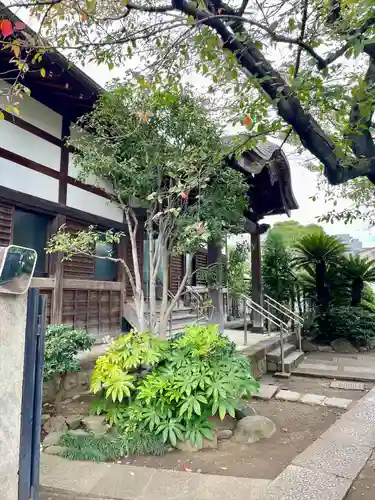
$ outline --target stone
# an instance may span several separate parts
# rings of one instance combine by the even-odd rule
[[[52,417],[44,424],[43,428],[46,433],[59,432],[65,432],[69,429],[67,425],[64,417],[60,415],[59,415]]]
[[[295,402],[299,401],[300,397],[301,397],[300,393],[288,390],[280,390],[276,396],[276,399],[279,400],[287,401],[291,402]]]
[[[359,352],[367,352],[369,349],[369,347],[363,346],[359,346],[358,348]]]
[[[259,392],[253,394],[253,399],[270,400],[276,394],[279,389],[279,386],[275,385],[271,385],[261,384],[259,390]]]
[[[42,414],[41,420],[42,426],[51,418],[51,415],[49,414]]]
[[[302,453],[291,462],[295,465],[303,467],[320,472],[354,480],[364,466],[371,454],[372,450],[371,446],[361,446],[353,442],[349,443],[344,436],[339,435],[335,438],[331,437],[327,439],[325,435],[319,438]]]
[[[317,345],[317,350],[320,352],[333,352],[333,350],[332,346],[328,345]]]
[[[223,440],[230,439],[233,435],[233,431],[229,429],[222,429],[217,432],[217,439],[219,440]]]
[[[213,441],[206,438],[203,439],[203,445],[200,449],[196,443],[193,447],[190,440],[186,441],[177,441],[175,448],[181,451],[186,452],[195,452],[206,449],[217,449],[218,445],[218,439],[216,433],[214,433]]]
[[[217,430],[223,430],[227,429],[234,430],[237,424],[237,420],[229,415],[227,413],[222,421],[218,415],[210,416],[209,419],[210,422],[213,423],[213,428]]]
[[[55,376],[54,378],[47,381],[43,383],[43,403],[54,403],[56,399],[56,396],[60,388],[61,382],[61,377],[59,376]]]
[[[83,429],[71,429],[73,430],[69,430],[67,434],[74,437],[87,437],[91,435],[86,431]]]
[[[333,475],[293,465],[289,465],[270,485],[263,496],[261,496],[261,500],[329,500],[343,500],[350,487],[352,482],[350,480],[337,477]]]
[[[58,445],[60,438],[65,434],[62,432],[53,432],[51,433],[46,435],[46,436],[43,441],[43,447],[48,447]]]
[[[77,394],[72,397],[72,401],[76,401],[80,399],[81,395],[79,394]]]
[[[355,390],[364,391],[365,389],[365,384],[362,382],[357,382],[338,380],[333,380],[330,385],[331,388],[347,390]]]
[[[350,399],[338,398],[334,397],[330,398],[327,397],[324,402],[324,406],[338,408],[343,409],[347,409],[352,402],[352,400]]]
[[[235,416],[237,421],[249,416],[256,416],[257,414],[256,410],[253,408],[248,406],[244,406],[246,407],[236,409],[235,412]]]
[[[74,389],[78,387],[77,374],[77,373],[73,372],[75,373],[69,373],[64,376],[63,381],[63,386],[65,391],[68,391]]]
[[[318,351],[318,346],[308,339],[304,338],[303,340],[302,338],[302,350],[305,352],[314,352]]]
[[[71,415],[66,418],[66,422],[70,430],[71,429],[76,429],[80,426],[81,420],[81,416],[77,415]]]
[[[236,429],[234,432],[233,441],[240,443],[244,443],[251,444],[256,442],[262,439],[267,439],[271,437],[276,431],[276,427],[273,421],[268,418],[263,416],[258,415],[256,416],[249,416],[244,418],[239,421]]]
[[[301,403],[309,404],[314,406],[317,405],[322,405],[324,402],[326,398],[326,396],[322,395],[310,394],[306,394],[302,396],[300,400]]]
[[[50,446],[44,450],[44,454],[45,453],[49,455],[55,455],[62,456],[63,454],[67,449],[66,447],[60,446]]]
[[[331,345],[335,352],[344,353],[357,353],[358,351],[352,344],[351,342],[346,339],[342,338],[339,338],[331,342]]]
[[[108,431],[108,427],[105,422],[105,417],[101,416],[88,416],[90,417],[85,417],[82,421],[83,424],[87,431],[93,433],[96,437],[100,437],[105,435]]]

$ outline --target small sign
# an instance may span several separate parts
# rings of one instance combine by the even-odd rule
[[[26,293],[29,288],[31,280],[33,276],[37,259],[37,252],[33,249],[22,247],[15,245],[11,245],[0,249],[0,293],[15,294],[21,294]]]

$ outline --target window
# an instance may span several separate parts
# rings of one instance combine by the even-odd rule
[[[94,279],[110,281],[116,280],[116,263],[107,259],[95,259],[95,272]],[[116,253],[114,245],[103,241],[98,241],[96,244],[96,256],[108,257],[106,256],[116,257]],[[104,241],[104,235],[103,238]]]
[[[13,225],[13,244],[29,248],[33,248],[37,252],[38,256],[34,274],[34,276],[47,276],[46,267],[46,256],[45,249],[47,240],[48,226],[50,219],[48,216],[18,209],[15,210]]]

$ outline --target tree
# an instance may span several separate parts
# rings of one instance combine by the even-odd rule
[[[225,111],[233,122],[241,121],[250,130],[246,149],[263,135],[283,133],[285,139],[294,139],[318,160],[330,184],[337,184],[362,176],[375,181],[374,143],[372,137],[372,116],[375,105],[374,83],[375,79],[375,6],[361,0],[233,0],[226,2],[222,0],[191,2],[187,0],[138,0],[124,2],[120,0],[80,0],[76,2],[61,0],[10,0],[10,7],[14,12],[20,7],[26,8],[39,24],[38,34],[26,33],[7,18],[1,23],[2,50],[13,50],[15,67],[21,74],[32,69],[35,62],[40,66],[45,50],[64,49],[72,60],[106,63],[111,68],[136,55],[142,60],[141,74],[150,74],[154,80],[164,78],[172,84],[194,70],[207,78],[215,99],[213,110],[224,119]],[[17,92],[22,94],[21,79],[18,74],[14,80]]]
[[[345,246],[335,237],[321,233],[303,236],[295,245],[295,255],[293,261],[295,266],[300,269],[304,269],[315,278],[316,304],[321,311],[326,311],[330,302],[331,296],[327,282],[327,271],[329,267],[332,273],[332,267],[338,266],[340,259],[344,259]]]
[[[205,109],[194,94],[186,90],[182,92],[176,87],[167,90],[161,85],[148,83],[141,77],[130,84],[114,86],[102,96],[91,113],[83,117],[78,126],[80,133],[71,143],[75,150],[75,163],[84,179],[89,176],[109,182],[113,187],[113,199],[123,210],[131,246],[133,272],[125,260],[110,255],[104,256],[122,265],[132,288],[139,331],[145,331],[144,292],[136,241],[140,223],[134,205],[143,207],[149,254],[149,302],[150,328],[153,333],[166,334],[168,319],[192,272],[188,265],[176,295],[169,300],[169,256],[174,253],[180,255],[186,253],[192,255],[210,240],[221,241],[229,232],[238,233],[243,227],[243,216],[247,203],[246,192],[247,186],[242,175],[223,165],[223,154],[221,149],[220,130],[208,117]],[[95,244],[102,236],[93,228],[70,235],[62,228],[50,241],[49,252],[63,251],[68,259],[79,252],[97,257],[94,252]],[[163,270],[163,291],[159,318],[156,313],[156,281],[160,265]],[[123,235],[107,231],[103,238],[116,244]]]
[[[286,247],[291,248],[303,235],[323,232],[323,228],[316,224],[302,225],[298,222],[293,220],[283,222],[275,223],[269,231],[267,236],[274,235],[280,236],[282,240]]]
[[[294,296],[295,279],[292,272],[292,268],[291,264],[292,260],[291,253],[280,234],[271,231],[268,235],[265,244],[262,257],[262,274],[263,278],[264,292],[280,303],[290,306],[293,300]]]
[[[355,307],[360,305],[362,299],[365,283],[375,283],[375,261],[367,258],[363,258],[358,254],[356,255],[349,255],[343,263],[343,272],[350,281],[351,295],[351,305]]]

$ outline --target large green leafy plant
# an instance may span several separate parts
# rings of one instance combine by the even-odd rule
[[[93,375],[91,390],[100,395],[93,409],[98,413],[105,413],[110,423],[126,434],[142,429],[146,433],[154,433],[162,436],[162,440],[175,446],[178,440],[182,441],[189,440],[194,445],[202,448],[204,438],[213,439],[212,423],[208,420],[210,416],[217,414],[223,419],[227,413],[234,416],[237,403],[244,397],[250,397],[257,389],[257,383],[252,376],[248,359],[236,353],[233,349],[230,341],[219,334],[217,325],[188,327],[184,335],[169,341],[154,338],[149,334],[132,332],[114,342],[106,354],[98,359]]]

